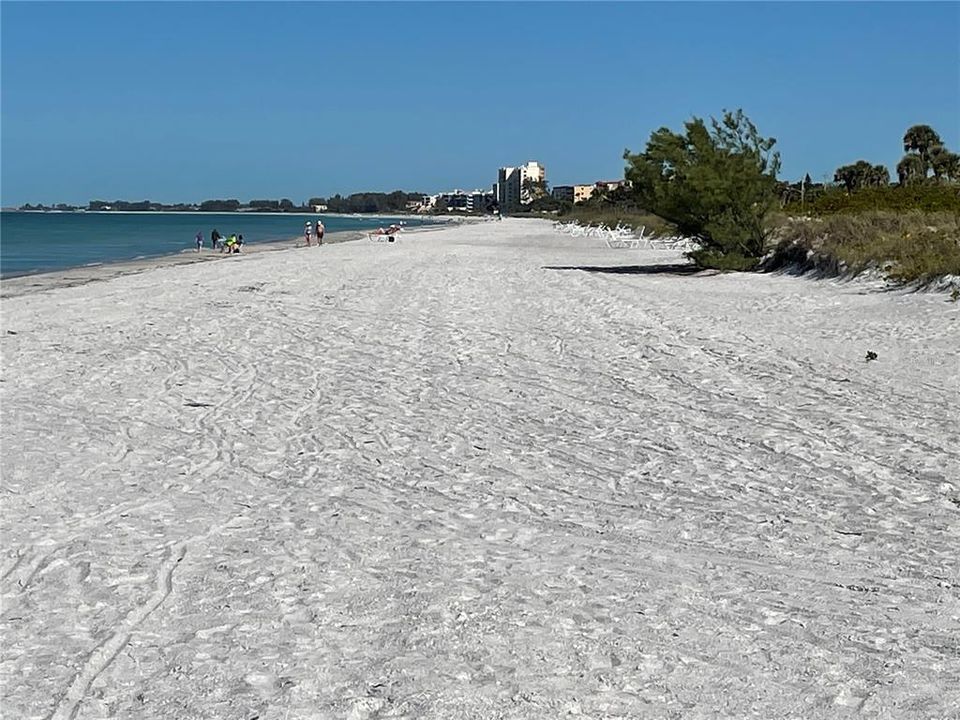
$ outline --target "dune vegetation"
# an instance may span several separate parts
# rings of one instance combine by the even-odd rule
[[[623,225],[661,233],[678,232],[697,239],[699,247],[688,255],[700,267],[726,270],[813,269],[833,275],[879,270],[894,282],[926,282],[946,276],[960,276],[960,157],[946,148],[938,133],[927,125],[909,127],[902,139],[904,152],[894,184],[886,167],[863,160],[836,168],[833,183],[813,183],[809,175],[794,184],[777,179],[781,158],[774,148],[777,140],[764,137],[740,109],[708,122],[696,117],[686,123],[681,133],[663,127],[652,133],[643,152],[624,151],[626,187],[596,193],[586,202],[551,207],[552,213],[587,224]]]

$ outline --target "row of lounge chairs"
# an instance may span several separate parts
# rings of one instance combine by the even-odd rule
[[[602,239],[609,248],[624,249],[635,249],[639,248],[681,250],[686,251],[694,248],[697,244],[695,239],[679,235],[671,236],[658,236],[654,233],[646,234],[646,227],[642,226],[638,233],[629,227],[618,224],[614,229],[602,224],[596,226],[582,225],[578,222],[558,222],[554,223],[555,229],[561,232],[567,233],[575,237],[590,237]]]

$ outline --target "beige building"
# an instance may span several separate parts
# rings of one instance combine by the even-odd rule
[[[526,165],[522,167],[526,177],[532,180],[537,180],[541,181],[545,180],[546,176],[545,168],[536,161],[529,161]]]
[[[574,203],[578,203],[587,200],[592,196],[596,188],[596,185],[571,185],[569,186],[558,186],[554,187],[552,193],[554,198]]]

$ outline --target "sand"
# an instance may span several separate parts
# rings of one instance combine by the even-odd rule
[[[83,285],[93,282],[103,282],[122,275],[138,274],[161,267],[179,266],[201,262],[220,261],[232,262],[239,254],[247,255],[306,246],[303,237],[297,237],[288,239],[244,244],[241,254],[227,253],[206,247],[199,253],[191,249],[176,253],[109,263],[97,263],[85,266],[41,273],[34,273],[5,277],[0,284],[0,298],[7,298],[56,288]],[[325,235],[325,244],[354,241],[367,235],[361,231],[342,231]]]
[[[78,285],[42,286],[5,299],[2,308],[2,677],[5,718],[560,718],[960,718],[960,359],[960,306],[943,294],[893,291],[875,282],[826,282],[779,275],[693,274],[670,270],[681,257],[668,251],[607,249],[599,240],[560,235],[545,221],[505,220],[406,235],[395,244],[362,241],[145,270]]]

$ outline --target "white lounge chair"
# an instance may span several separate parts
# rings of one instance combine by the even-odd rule
[[[403,226],[399,225],[392,225],[387,228],[379,228],[376,230],[368,233],[368,240],[380,242],[394,242],[398,238]]]
[[[636,249],[649,246],[650,238],[645,235],[645,226],[642,226],[638,234],[636,234],[629,228],[618,224],[617,228],[613,230],[606,229],[605,239],[608,247],[622,249]]]

